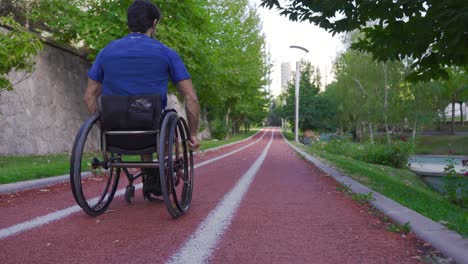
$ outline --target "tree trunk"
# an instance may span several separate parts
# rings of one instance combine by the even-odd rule
[[[372,123],[370,122],[368,122],[368,127],[369,131],[370,139],[372,146],[374,143],[374,139],[373,130]]]
[[[455,94],[452,94],[452,113],[451,130],[451,134],[454,135],[455,133]]]
[[[442,123],[440,115],[441,115],[440,110],[437,111],[438,115],[437,113],[438,127],[439,132],[442,128],[441,123]]]
[[[366,129],[364,124],[362,122],[359,126],[359,142],[363,142],[365,134],[365,129]]]
[[[415,140],[417,128],[417,118],[415,118],[413,127],[412,136],[413,141]]]
[[[357,127],[357,136],[358,142],[362,142],[363,134],[363,129],[362,124],[358,124]]]
[[[207,130],[211,133],[209,126],[208,117],[206,107],[205,105],[201,110],[200,115],[200,123],[199,127],[200,129],[200,125],[204,127],[203,131],[199,131],[199,132],[203,132]]]
[[[442,109],[442,114],[443,126],[444,131],[446,128],[447,121],[447,117],[445,109],[443,111]]]
[[[464,126],[464,122],[463,107],[463,102],[460,102],[460,118],[461,118],[460,122],[462,127]]]
[[[384,117],[385,127],[387,138],[387,143],[390,144],[391,142],[390,134],[389,132],[387,110],[388,112],[388,88],[387,73],[387,69],[385,63],[383,63],[384,79],[385,88],[384,91]]]
[[[353,140],[354,142],[358,142],[359,138],[358,133],[358,125],[356,125],[353,130],[352,132],[351,130]]]
[[[231,108],[232,107],[228,106],[225,117],[225,123],[226,127],[229,127],[229,120]],[[225,139],[228,139],[229,137],[230,130],[229,132],[229,129],[226,135]]]

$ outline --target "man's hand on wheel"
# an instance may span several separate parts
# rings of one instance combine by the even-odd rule
[[[197,137],[198,136],[190,136],[189,142],[188,143],[190,150],[194,151],[198,150],[200,146],[199,141]]]

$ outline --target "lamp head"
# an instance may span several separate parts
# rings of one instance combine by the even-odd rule
[[[303,47],[294,45],[291,45],[290,48],[294,48],[302,50],[306,52],[307,54],[309,51],[309,50]]]

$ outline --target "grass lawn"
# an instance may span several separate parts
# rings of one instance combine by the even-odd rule
[[[206,139],[208,140],[203,140],[200,145],[200,150],[204,150],[216,147],[234,142],[244,139],[253,135],[259,131],[259,129],[251,129],[250,131],[242,133],[240,133],[230,137],[226,140],[212,140]]]
[[[432,219],[437,222],[444,223],[448,228],[456,231],[464,236],[468,236],[468,209],[454,205],[449,202],[441,195],[432,190],[416,175],[406,169],[396,169],[391,167],[371,164],[349,158],[344,156],[332,154],[314,149],[314,147],[306,147],[306,151],[324,159],[351,177],[370,188],[427,217]]]
[[[63,154],[58,154],[35,156],[0,156],[0,184],[4,184],[9,183],[61,175],[68,174],[69,170],[70,155],[68,152]],[[251,130],[251,131],[233,136],[227,140],[221,140],[217,141],[209,140],[202,140],[200,149],[204,150],[244,139],[258,132],[258,130]],[[124,160],[139,160],[139,156],[124,156]]]
[[[285,138],[289,140],[290,141],[294,141],[295,134],[293,132],[289,131],[282,131],[283,134]]]
[[[46,177],[67,174],[69,173],[69,166],[70,154],[53,154],[55,155],[33,156],[0,156],[0,184],[2,184]]]
[[[466,121],[465,120],[464,126],[456,125],[455,130],[457,132],[468,132],[468,122]],[[450,131],[450,127],[449,127],[445,129],[448,131]]]
[[[448,155],[468,155],[468,135],[423,135],[416,138],[415,154]]]

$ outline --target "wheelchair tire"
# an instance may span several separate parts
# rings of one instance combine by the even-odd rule
[[[177,218],[189,209],[191,204],[193,188],[194,178],[193,155],[192,151],[188,149],[189,132],[187,124],[183,118],[179,117],[176,113],[171,111],[165,115],[161,126],[160,141],[158,149],[158,157],[160,165],[160,175],[161,187],[164,199],[168,212],[173,218]]]
[[[75,200],[85,213],[91,216],[97,216],[105,212],[112,201],[118,185],[120,173],[120,169],[104,168],[103,165],[104,158],[101,151],[95,151],[95,149],[99,149],[96,142],[91,139],[92,135],[96,135],[100,136],[100,130],[97,124],[99,119],[99,114],[95,114],[84,123],[76,136],[74,143],[70,161],[70,182]],[[89,149],[94,150],[88,153]]]

